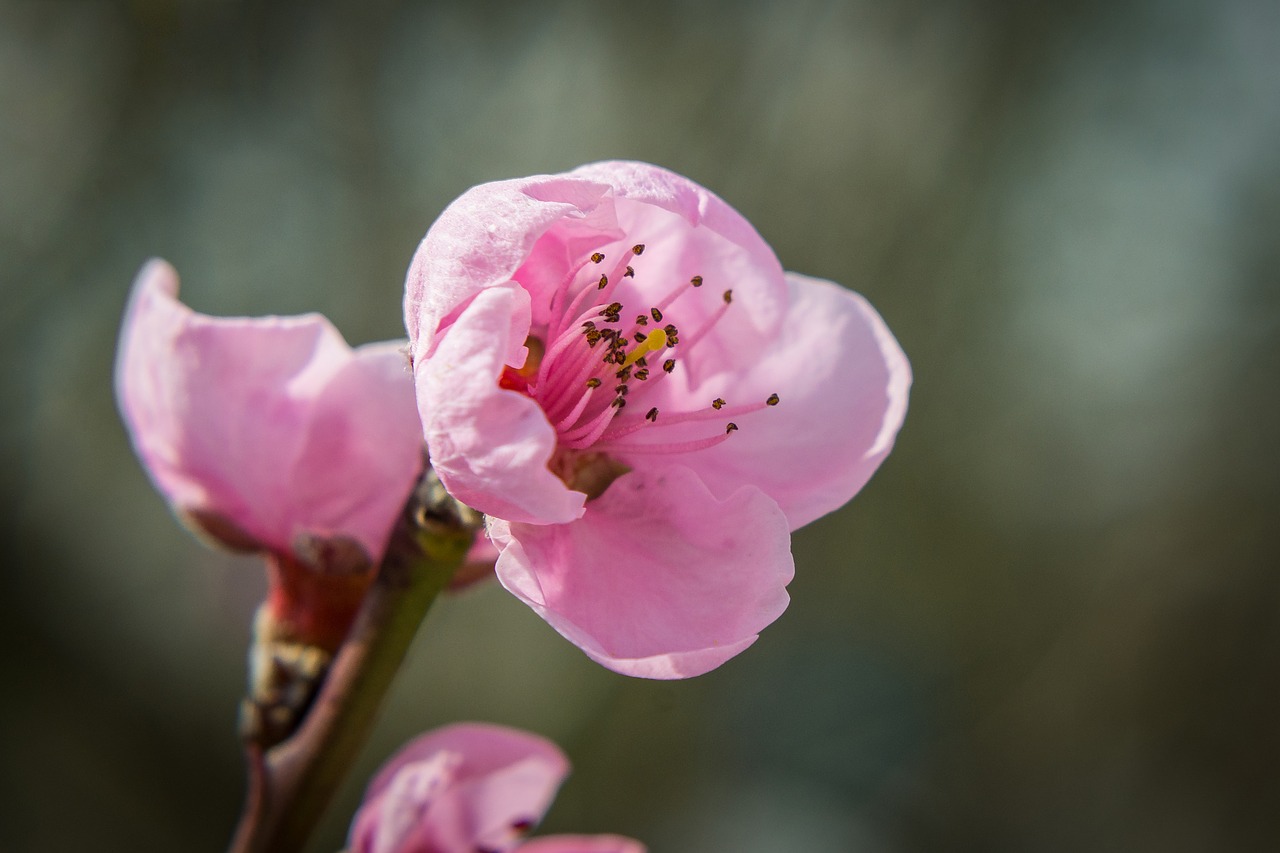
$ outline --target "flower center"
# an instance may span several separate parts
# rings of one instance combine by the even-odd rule
[[[676,303],[690,293],[702,298],[704,279],[700,274],[676,285],[653,304],[636,299],[635,288],[627,288],[629,305],[617,297],[623,280],[635,279],[645,245],[635,244],[606,272],[604,252],[596,251],[572,267],[552,297],[547,327],[527,340],[531,352],[524,368],[506,368],[499,385],[528,395],[538,402],[557,433],[558,451],[551,467],[566,483],[595,497],[627,468],[611,460],[616,454],[624,458],[636,454],[692,452],[718,445],[740,428],[733,419],[780,403],[777,393],[763,401],[730,406],[722,397],[709,401],[705,407],[677,411],[659,410],[657,389],[729,311],[733,303],[732,290],[723,290],[713,309],[690,312],[706,318],[688,335],[668,315],[681,313]],[[669,427],[704,424],[673,431]]]

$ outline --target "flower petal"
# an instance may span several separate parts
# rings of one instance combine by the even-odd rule
[[[588,180],[568,181],[562,176],[538,176],[530,178],[487,183],[472,188],[449,205],[426,234],[412,261],[407,275],[404,309],[413,357],[418,362],[433,346],[436,333],[482,290],[508,282],[532,252],[536,242],[553,223],[565,218],[584,218],[607,190],[607,186],[591,184]],[[557,199],[542,198],[528,188],[545,186],[558,187]]]
[[[434,468],[451,495],[481,512],[515,520],[539,523],[558,523],[580,517],[586,496],[569,488],[546,468],[556,443],[556,435],[537,403],[524,394],[500,388],[497,382],[504,369],[506,348],[493,345],[509,334],[513,316],[527,310],[527,294],[513,283],[482,290],[469,304],[439,340],[435,353],[416,366],[416,379],[419,409]]]
[[[518,853],[646,853],[647,848],[639,842],[632,839],[614,835],[554,835],[535,838],[517,847]]]
[[[364,853],[429,853],[483,849],[509,850],[528,827],[540,821],[569,769],[567,760],[555,745],[540,737],[496,725],[463,723],[436,730],[412,741],[378,772],[367,791],[364,802],[352,823],[350,849]]]
[[[779,404],[735,419],[740,429],[719,446],[687,455],[682,461],[694,469],[715,495],[726,496],[745,482],[754,484],[779,503],[793,530],[843,505],[861,489],[889,453],[906,413],[911,370],[905,355],[880,316],[860,295],[829,282],[788,272],[791,301],[780,330],[754,366],[740,374],[719,374],[690,392],[687,406],[701,405],[720,396],[731,406],[761,402],[774,393],[781,395]]]
[[[117,397],[135,448],[158,488],[179,513],[213,514],[272,550],[287,551],[298,534],[326,537],[341,535],[355,538],[375,561],[381,556],[390,529],[420,469],[421,440],[412,398],[412,386],[401,355],[392,346],[380,345],[353,352],[329,322],[320,316],[241,318],[213,318],[193,312],[177,300],[178,276],[170,265],[158,259],[147,263],[137,277],[123,327],[116,367]]]
[[[785,608],[789,600],[785,588],[794,574],[786,519],[773,500],[754,487],[744,487],[723,498],[715,497],[691,470],[680,466],[641,468],[619,477],[598,499],[588,504],[582,518],[566,525],[538,526],[490,519],[490,533],[501,549],[496,571],[501,582],[592,658],[619,673],[650,678],[683,678],[707,672],[745,649]]]

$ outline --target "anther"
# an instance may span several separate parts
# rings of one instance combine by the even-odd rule
[[[622,304],[615,301],[606,306],[599,311],[599,315],[617,315],[622,309]]]
[[[637,325],[648,325],[648,316],[641,314],[636,316],[636,321],[635,321]]]
[[[603,290],[608,286],[608,280],[607,275],[602,275],[599,280],[598,285],[598,289]]]
[[[635,372],[634,376],[636,380],[643,381],[647,380],[649,373],[648,369],[642,369]]]
[[[653,307],[650,312],[652,317],[655,322],[659,322],[663,319],[663,315],[661,311],[657,308]],[[668,332],[670,332],[670,327],[667,328]]]
[[[666,359],[662,365],[664,372],[670,373],[674,370],[676,363],[675,359]]]
[[[624,384],[616,387],[615,390],[616,394],[620,396],[625,396],[629,391],[629,387]]]
[[[625,270],[624,277],[634,277],[634,268],[628,265]]]
[[[616,378],[624,382],[631,377],[631,366],[629,365],[624,367],[615,373]]]
[[[729,305],[732,301],[732,289],[724,291],[723,298],[725,303]]]
[[[779,394],[775,393],[769,396],[766,401],[766,405],[771,406],[775,406],[779,404],[780,400]]]
[[[604,253],[596,252],[591,255],[592,262],[597,263],[601,263],[605,258]]]
[[[622,409],[626,404],[626,400],[620,396],[613,399],[610,405],[615,408]]]
[[[640,331],[636,331],[633,336],[634,340],[638,343],[642,343],[647,337],[644,333]]]
[[[632,247],[632,252],[637,256],[643,253],[645,246],[644,244],[637,244]]]
[[[599,387],[602,383],[600,379],[596,377],[590,377],[586,382],[586,386],[593,389]]]
[[[695,275],[690,281],[691,285],[696,288],[702,286],[703,282],[703,277],[699,275]]]
[[[646,420],[652,422],[656,422],[658,411],[657,407],[653,407],[647,412],[645,416]]]
[[[667,324],[663,329],[668,336],[677,335],[678,331],[677,327],[673,324]]]
[[[718,410],[722,408],[726,405],[726,401],[722,398],[716,398],[711,404],[714,409]]]
[[[729,422],[726,426],[726,434],[728,434],[739,429],[737,425],[733,422]]]

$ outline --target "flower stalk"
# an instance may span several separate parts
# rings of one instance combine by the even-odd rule
[[[427,610],[463,561],[480,525],[479,515],[451,498],[428,466],[395,527],[384,558],[345,641],[340,646],[317,693],[294,733],[277,744],[259,737],[253,724],[245,727],[249,785],[245,809],[230,848],[235,853],[300,850],[364,742],[381,703]]]

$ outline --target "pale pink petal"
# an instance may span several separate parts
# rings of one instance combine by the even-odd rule
[[[353,352],[324,317],[213,318],[193,312],[177,300],[178,276],[169,264],[154,259],[139,273],[126,315],[116,365],[117,396],[135,448],[156,485],[178,512],[217,515],[271,550],[288,551],[299,533],[355,538],[375,561],[380,557],[390,529],[421,467],[421,439],[405,360],[394,346],[380,345]]]
[[[542,526],[490,520],[490,531],[502,551],[496,569],[501,582],[547,620],[559,632],[604,666],[624,674],[653,678],[682,678],[710,671],[754,642],[759,632],[781,614],[789,601],[785,588],[794,574],[786,519],[774,501],[754,487],[747,486],[722,499],[714,497],[691,470],[680,466],[654,466],[635,470],[614,482],[599,499],[589,503],[582,518],[567,525]]]
[[[482,290],[507,282],[530,255],[537,240],[557,219],[584,217],[608,188],[585,181],[565,182],[562,176],[540,176],[531,178],[487,183],[470,189],[450,205],[434,223],[417,250],[407,275],[404,311],[413,354],[416,361],[431,349],[438,328],[453,316]],[[525,191],[530,185],[565,184],[560,200],[546,201]]]
[[[554,744],[533,735],[495,725],[464,723],[446,727],[416,738],[382,768],[371,783],[353,823],[350,839],[351,850],[363,853],[458,853],[480,849],[510,850],[526,830],[541,819],[568,770],[567,760]]]
[[[556,435],[537,404],[526,395],[497,386],[504,367],[504,348],[493,343],[504,339],[513,317],[528,300],[520,288],[507,284],[478,293],[438,343],[436,351],[417,367],[418,402],[433,467],[453,497],[482,512],[516,520],[551,524],[579,517],[586,496],[569,489],[546,468],[556,444]]]
[[[673,408],[706,406],[711,399],[724,398],[728,407],[760,402],[777,392],[779,404],[734,419],[740,429],[719,446],[687,455],[682,461],[694,469],[715,495],[727,495],[747,481],[779,502],[793,530],[845,504],[858,492],[889,453],[905,415],[912,372],[905,355],[879,315],[861,296],[831,283],[788,272],[791,301],[778,335],[768,343],[762,358],[746,372],[718,374],[692,391],[673,383],[677,396],[668,404]]]
[[[551,835],[532,839],[516,848],[519,853],[646,853],[647,847],[634,839],[613,835]]]

